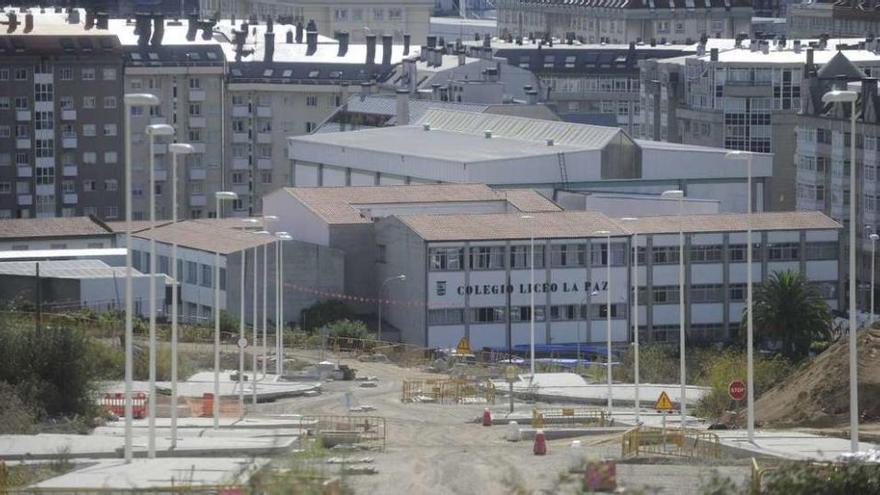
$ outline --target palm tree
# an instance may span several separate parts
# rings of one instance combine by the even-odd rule
[[[760,285],[755,288],[754,297],[754,325],[756,333],[765,339],[781,343],[781,353],[793,361],[798,361],[808,355],[811,343],[816,340],[827,338],[831,320],[831,314],[827,305],[817,290],[807,280],[803,274],[793,271],[774,272]],[[741,328],[745,328],[745,307]]]

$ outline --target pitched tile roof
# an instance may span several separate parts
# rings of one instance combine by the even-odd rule
[[[267,235],[259,235],[254,232],[250,231],[227,228],[221,232],[216,222],[196,220],[165,224],[152,230],[143,230],[135,233],[134,237],[142,239],[154,239],[158,242],[170,244],[175,242],[178,246],[210,252],[217,252],[221,254],[230,254],[272,242],[276,239]]]
[[[329,224],[371,223],[372,219],[364,217],[356,206],[375,204],[434,203],[441,202],[506,201],[518,210],[525,212],[548,211],[560,211],[561,209],[551,201],[528,189],[517,189],[495,190],[483,184],[431,184],[425,185],[357,186],[337,187],[303,187],[287,188],[284,190]]]
[[[112,233],[111,229],[99,220],[91,217],[67,217],[63,218],[44,218],[12,219],[0,220],[0,238],[9,239],[64,237],[106,235]]]
[[[819,211],[791,211],[789,212],[775,212],[753,213],[751,220],[752,230],[759,231],[784,230],[811,230],[838,229],[842,228],[840,224]],[[748,227],[748,215],[743,213],[730,213],[726,214],[689,215],[683,216],[681,224],[684,231],[689,233],[712,232],[729,232],[746,231]],[[626,229],[634,233],[644,234],[674,233],[679,231],[679,221],[677,215],[665,216],[642,217],[632,221],[620,222]]]

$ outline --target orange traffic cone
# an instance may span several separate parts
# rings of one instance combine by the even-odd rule
[[[487,408],[485,408],[483,413],[482,420],[482,424],[485,428],[492,425],[492,419],[490,410]]]
[[[538,429],[540,430],[536,430],[534,439],[533,452],[536,455],[546,455],[547,451],[545,436],[543,430]]]

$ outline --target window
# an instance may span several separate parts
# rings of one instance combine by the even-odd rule
[[[189,141],[192,142],[201,142],[202,138],[200,129],[189,129],[188,131]]]
[[[9,79],[9,77],[10,73],[8,68],[0,68],[0,81],[5,81]]]
[[[480,246],[480,247],[470,247],[470,268],[476,270],[481,270],[504,269],[504,246]]]
[[[198,268],[197,263],[190,261],[186,261],[186,273],[185,282],[194,285],[198,283]]]
[[[594,240],[591,246],[591,265],[595,267],[605,266],[608,264],[607,253],[608,243]],[[626,245],[622,243],[612,243],[611,248],[611,266],[620,266],[624,265],[627,258],[627,254]]]
[[[806,244],[806,250],[805,254],[807,260],[821,260],[838,259],[838,244],[835,242],[811,242]]]
[[[16,138],[27,139],[29,136],[30,130],[28,124],[16,124]]]
[[[114,219],[118,217],[118,207],[116,206],[108,206],[104,208],[104,214],[105,218],[110,219]]]
[[[260,174],[260,179],[263,184],[271,184],[272,182],[272,172],[270,171],[261,171]]]
[[[675,264],[679,263],[679,246],[655,246],[653,249],[653,264]]]
[[[373,19],[376,20],[384,20],[385,16],[385,14],[384,9],[380,8],[374,8],[372,14]]]
[[[83,124],[82,131],[83,136],[89,137],[93,137],[96,136],[96,125],[94,124]]]
[[[554,305],[550,307],[550,316],[552,321],[567,321],[580,319],[580,316],[583,311],[579,305]]]
[[[511,322],[522,322],[531,321],[531,307],[529,306],[511,307]],[[545,321],[546,314],[545,313],[545,306],[535,306],[535,321]]]
[[[720,262],[721,261],[722,247],[718,245],[693,245],[690,250],[690,262],[705,263]]]
[[[400,20],[403,18],[402,9],[400,8],[389,8],[388,11],[388,19],[391,20]]]
[[[460,308],[445,308],[443,309],[434,309],[428,310],[428,325],[453,325],[462,324],[464,321],[464,310]]]
[[[0,110],[9,109],[10,107],[10,98],[7,96],[0,96]]]
[[[41,185],[50,185],[54,184],[55,180],[55,171],[54,167],[37,167],[35,171],[35,176],[36,184]]]
[[[200,285],[204,287],[212,287],[212,282],[213,274],[211,265],[202,264],[200,265],[201,271]]]
[[[16,68],[14,71],[14,77],[16,81],[24,81],[28,80],[28,72],[26,68]]]
[[[461,248],[431,248],[429,251],[429,269],[432,271],[456,271],[464,269],[464,250]]]
[[[7,181],[3,181],[5,182],[0,182],[0,194],[11,194],[12,190],[12,183]]]
[[[234,172],[232,175],[232,183],[238,185],[243,184],[244,182],[244,174],[241,172]]]
[[[117,72],[115,68],[104,68],[102,71],[102,76],[103,80],[110,81],[116,80],[117,76]]]
[[[550,249],[551,263],[551,267],[570,267],[585,266],[586,262],[586,246],[583,244],[566,244],[562,245],[551,245]]]
[[[35,112],[35,130],[52,130],[54,126],[54,117],[53,112],[41,112]],[[0,132],[0,137],[2,137],[2,132]]]
[[[190,89],[201,89],[201,79],[199,78],[190,78],[188,83]]]
[[[25,96],[19,96],[15,98],[15,106],[16,110],[29,110],[29,99]]]
[[[305,132],[307,133],[311,133],[316,127],[316,123],[312,122],[306,122],[305,125]]]
[[[11,166],[12,162],[12,154],[7,152],[2,152],[4,153],[0,153],[0,167]]]
[[[91,109],[95,108],[96,104],[96,97],[94,96],[84,96],[83,99],[83,105],[82,105],[84,109]],[[138,107],[132,107],[135,108],[140,108]]]
[[[143,81],[140,79],[131,79],[130,84],[130,88],[133,89],[142,89],[143,87]]]
[[[114,96],[107,96],[103,98],[103,107],[107,109],[109,109],[116,108],[117,104],[116,97]]]
[[[679,288],[677,284],[672,286],[654,286],[652,293],[652,302],[655,304],[678,304],[679,300]]]
[[[82,184],[82,188],[83,192],[94,192],[96,189],[96,181],[94,180],[83,180]]]
[[[104,152],[104,163],[107,164],[116,164],[118,161],[118,152],[114,151],[106,151],[108,152]]]
[[[800,247],[799,243],[780,243],[776,244],[770,244],[768,252],[768,260],[773,261],[795,261],[799,259],[799,253]]]
[[[72,194],[76,192],[75,183],[73,180],[64,180],[62,183],[62,192],[65,194]]]
[[[317,96],[311,95],[306,97],[306,105],[309,106],[317,106]]]
[[[502,322],[506,320],[505,315],[505,307],[482,307],[478,308],[471,308],[470,323],[483,323]]]
[[[29,194],[31,191],[30,183],[22,181],[18,181],[20,182],[16,182],[16,194]]]
[[[95,80],[95,69],[93,68],[82,68],[81,71],[81,79],[86,81],[90,81]]]
[[[348,20],[348,10],[346,9],[335,9],[334,12],[334,17],[336,22],[344,22]]]
[[[54,93],[53,88],[53,84],[49,83],[41,83],[35,85],[35,101],[40,102],[49,102],[53,100],[53,95]]]
[[[729,262],[745,262],[747,257],[746,244],[738,244],[736,245],[730,245],[729,250]],[[761,248],[759,244],[755,244],[753,247],[752,257],[753,255],[753,261],[761,260]]]
[[[11,132],[12,134],[11,127],[8,125],[2,125],[4,126],[0,126],[0,138],[7,138],[11,137]]]
[[[117,191],[118,189],[118,181],[115,179],[108,179],[104,181],[104,187],[106,191]]]
[[[17,151],[16,154],[16,164],[19,166],[26,166],[30,163],[29,157],[29,153],[25,151]]]
[[[716,303],[723,302],[723,286],[719,284],[695,284],[690,287],[690,303]]]
[[[50,139],[37,139],[35,142],[36,147],[35,156],[38,158],[49,158],[54,157],[54,140]]]
[[[83,158],[82,160],[84,164],[95,164],[97,161],[97,156],[96,152],[84,152],[83,154]]]
[[[190,103],[189,106],[189,115],[192,116],[201,116],[202,112],[201,105],[201,103]]]
[[[531,260],[530,245],[521,245],[519,246],[511,246],[510,251],[510,269],[525,268],[530,268],[531,264]],[[544,268],[544,245],[536,245],[534,254],[535,266],[537,268]]]

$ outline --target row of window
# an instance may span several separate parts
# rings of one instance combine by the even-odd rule
[[[454,308],[432,309],[428,311],[428,325],[454,325],[463,324],[466,316],[468,323],[498,323],[507,322],[508,313],[507,307],[494,307]],[[584,321],[588,318],[598,320],[607,318],[608,305],[604,304],[578,305],[565,305],[535,306],[534,318],[536,322],[552,321]],[[531,306],[512,306],[509,312],[510,322],[531,322]],[[624,302],[611,305],[611,318],[625,318],[627,306]]]
[[[196,285],[207,288],[213,288],[214,266],[212,265],[177,259],[177,269],[178,277],[183,282],[187,284]],[[132,250],[132,259],[133,267],[138,270],[145,273],[149,272],[150,268],[150,252],[144,251]],[[158,254],[156,271],[170,276],[172,272],[170,264],[170,257]],[[221,267],[219,273],[220,290],[226,290],[226,269]]]
[[[30,109],[30,99],[26,96],[17,96],[13,98],[6,96],[0,96],[0,110],[13,109],[20,111],[26,111]],[[75,99],[71,96],[62,96],[58,98],[59,106],[61,110],[75,110]],[[51,84],[37,86],[48,86],[50,89],[44,89],[36,93],[35,98],[35,102],[48,101],[52,101]],[[83,96],[82,99],[81,109],[97,109],[97,96]],[[114,96],[104,96],[101,101],[103,109],[113,109],[117,108],[117,98]]]
[[[471,247],[467,253],[465,248],[429,248],[429,270],[434,271],[461,271],[467,266],[472,270],[494,270],[528,268],[532,266],[529,245],[513,245],[508,249],[504,246],[483,246]],[[583,267],[586,262],[586,246],[582,244],[555,244],[550,246],[550,266],[554,268]],[[689,251],[689,263],[721,263],[723,259],[723,245],[691,245]],[[767,261],[799,261],[801,254],[800,242],[768,244],[767,249]],[[838,254],[837,242],[806,242],[804,255],[806,260],[817,260],[836,259]],[[653,246],[651,254],[652,265],[679,264],[679,246]],[[593,243],[590,259],[591,266],[605,266],[607,262],[607,246],[603,243]],[[746,244],[733,244],[728,247],[729,262],[743,262],[747,260]],[[625,265],[626,245],[622,243],[612,243],[611,266]],[[545,245],[536,245],[534,252],[534,267],[545,268]],[[753,261],[760,261],[763,257],[761,244],[755,244],[753,248]],[[638,247],[638,263],[646,264],[646,247]]]
[[[11,68],[0,68],[0,81],[6,81],[10,80],[19,81],[29,81],[31,71],[25,67]],[[84,67],[79,69],[79,75],[81,80],[86,81],[93,81],[97,80],[98,70],[93,67]],[[74,80],[74,69],[71,67],[59,67],[57,72],[59,80],[66,81],[70,81]],[[118,72],[116,68],[108,67],[100,70],[101,79],[107,81],[112,81],[117,79]],[[35,67],[34,73],[51,73],[51,68],[43,67]]]

